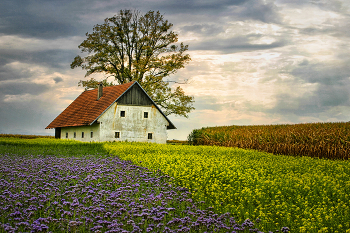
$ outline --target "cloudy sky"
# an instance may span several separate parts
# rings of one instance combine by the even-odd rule
[[[91,32],[94,25],[103,23],[104,18],[113,16],[123,9],[137,9],[144,13],[150,10],[159,11],[174,25],[173,29],[179,36],[179,41],[189,45],[189,50],[192,60],[187,66],[168,79],[182,81],[188,79],[188,84],[181,85],[187,94],[194,96],[196,109],[191,113],[189,119],[169,116],[178,129],[168,131],[168,139],[186,139],[192,129],[209,126],[325,122],[350,121],[350,1],[344,0],[177,0],[1,0],[0,8],[0,133],[9,133],[53,135],[55,131],[43,129],[82,92],[83,88],[77,86],[79,80],[84,79],[85,72],[80,69],[70,69],[70,64],[75,56],[81,53],[77,47],[85,38],[85,32]]]

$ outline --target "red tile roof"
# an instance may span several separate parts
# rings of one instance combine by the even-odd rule
[[[97,101],[97,95],[98,89],[96,89],[85,91],[79,96],[59,115],[45,128],[47,129],[61,127],[78,126],[89,125],[93,122],[117,99],[127,90],[135,83],[134,81],[125,84],[114,86],[107,87],[103,87],[103,94],[101,98]]]

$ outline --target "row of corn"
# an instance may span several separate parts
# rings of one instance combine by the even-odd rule
[[[350,156],[350,122],[344,122],[342,123],[315,123],[287,125],[271,125],[249,126],[234,126],[212,127],[204,128],[192,131],[188,138],[190,143],[194,145],[212,145],[252,149],[277,154],[304,156],[333,159],[348,159]]]

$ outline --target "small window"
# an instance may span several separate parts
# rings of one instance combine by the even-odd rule
[[[66,138],[68,138],[68,132],[66,132]]]
[[[93,132],[91,132],[90,135],[91,138],[93,138]]]
[[[120,138],[120,132],[115,132],[115,138]]]
[[[84,138],[84,132],[82,132],[82,138]]]
[[[144,112],[144,118],[148,118],[148,112]]]
[[[76,132],[74,132],[74,138],[76,138]]]
[[[148,139],[152,139],[152,133],[148,133]]]
[[[120,117],[125,117],[125,111],[121,111],[120,113]]]

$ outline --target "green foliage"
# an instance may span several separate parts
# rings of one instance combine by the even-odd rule
[[[198,129],[195,129],[189,134],[188,139],[188,143],[191,145],[198,145],[200,144],[199,139],[203,138],[202,137],[202,131]]]
[[[278,154],[315,157],[333,159],[349,159],[350,151],[350,122],[342,123],[316,123],[288,125],[272,125],[250,126],[233,126],[211,127],[194,130],[189,136],[189,141],[194,145],[211,145],[235,147],[250,149],[254,149],[271,153]]]
[[[186,117],[189,112],[194,109],[192,106],[194,101],[194,97],[186,96],[181,87],[177,87],[173,92],[168,82],[163,81],[164,78],[175,73],[186,65],[191,60],[189,54],[184,53],[188,50],[188,46],[181,43],[177,46],[178,39],[178,35],[170,30],[173,25],[163,18],[159,12],[149,11],[145,15],[141,15],[139,11],[121,10],[119,14],[110,18],[106,18],[104,24],[95,26],[92,33],[86,33],[87,38],[79,46],[82,52],[88,53],[86,57],[76,56],[71,64],[71,68],[82,67],[80,68],[87,70],[85,77],[95,73],[103,73],[113,77],[117,83],[121,84],[136,80],[145,90],[158,105],[165,109],[164,113],[167,115],[173,114]],[[80,81],[79,85],[96,88],[98,81],[93,78],[86,81]],[[113,82],[110,83],[104,80],[104,86],[113,85]]]

